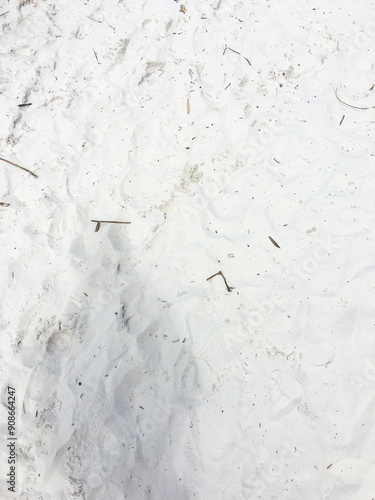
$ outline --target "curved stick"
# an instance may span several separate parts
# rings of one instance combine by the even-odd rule
[[[360,107],[349,104],[343,101],[339,98],[337,93],[338,89],[339,88],[336,88],[335,93],[336,97],[338,100],[338,101],[347,106],[354,109],[362,110],[366,110],[375,108],[375,106],[369,107]]]

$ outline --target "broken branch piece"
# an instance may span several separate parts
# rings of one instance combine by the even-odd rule
[[[226,287],[229,293],[230,292],[231,292],[233,288],[234,287],[229,287],[229,286],[224,275],[223,275],[222,271],[218,271],[220,272],[216,273],[205,280],[207,280],[207,281],[218,275],[221,275],[225,283]]]
[[[102,223],[106,223],[123,224],[131,224],[131,222],[115,221],[96,220],[91,220],[92,222],[96,222],[97,223],[96,225],[95,232],[98,232]]]

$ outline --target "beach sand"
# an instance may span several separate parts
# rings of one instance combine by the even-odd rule
[[[370,2],[244,1],[101,0],[85,1],[0,1],[0,158],[0,288],[0,370],[2,382],[0,472],[0,497],[27,500],[90,500],[255,500],[374,500],[375,267],[374,84],[375,17]],[[16,437],[15,492],[9,491],[9,444]],[[9,430],[10,388],[14,389],[16,422],[13,434]],[[30,169],[36,177],[8,162]]]

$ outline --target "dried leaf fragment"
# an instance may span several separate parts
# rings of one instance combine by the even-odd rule
[[[182,3],[180,7],[180,12],[184,13],[185,15],[186,11],[186,8]]]

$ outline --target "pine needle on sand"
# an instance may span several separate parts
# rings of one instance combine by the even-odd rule
[[[38,178],[38,176],[33,172],[29,170],[28,169],[21,166],[3,158],[0,158],[0,160],[5,162],[18,168],[23,170],[27,172],[36,178]]]
[[[375,108],[375,106],[367,107],[361,107],[355,106],[345,102],[338,97],[338,92],[337,94],[338,88],[336,88],[335,93],[336,97],[338,100],[338,101],[347,106],[354,109],[362,110],[366,110]]]

